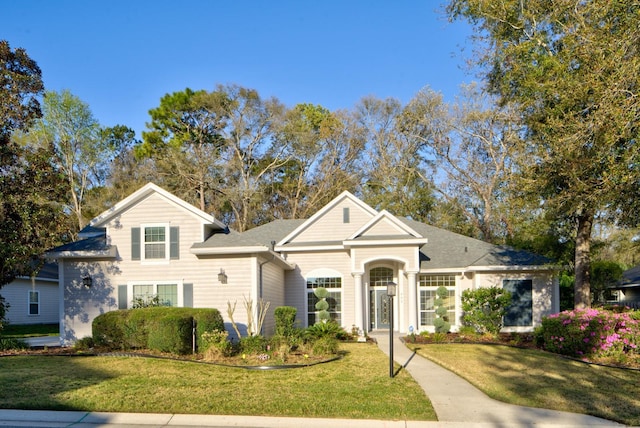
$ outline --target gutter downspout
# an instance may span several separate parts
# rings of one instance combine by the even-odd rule
[[[266,264],[274,261],[276,257],[274,250],[275,245],[276,241],[271,241],[271,248],[272,258],[259,263],[259,299],[262,299],[263,295],[263,266]],[[263,331],[261,331],[260,334],[263,335]]]

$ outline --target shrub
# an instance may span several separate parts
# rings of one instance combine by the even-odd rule
[[[333,337],[329,336],[324,336],[314,340],[311,347],[313,355],[333,355],[337,353],[339,347],[338,340]]]
[[[201,337],[201,352],[205,352],[205,358],[214,360],[220,357],[227,357],[233,355],[234,351],[234,346],[228,339],[228,331],[221,331],[215,330],[210,332],[204,332]]]
[[[252,336],[246,336],[241,338],[239,344],[240,352],[246,354],[260,354],[266,351],[267,345],[267,340],[263,336],[257,335]]]
[[[503,325],[503,318],[507,308],[511,302],[511,292],[497,287],[481,287],[474,290],[464,290],[461,297],[461,305],[464,313],[462,319],[463,324],[474,327],[476,331],[483,334],[488,333],[495,335],[499,333]]]
[[[87,351],[94,347],[94,341],[92,337],[88,336],[87,337],[83,337],[83,338],[74,343],[73,348],[77,351]]]
[[[92,335],[95,345],[101,347],[106,347],[110,349],[128,349],[130,347],[125,339],[125,328],[127,316],[129,311],[110,311],[102,314],[95,318],[92,324]]]
[[[542,345],[547,351],[575,357],[621,357],[628,352],[638,353],[640,345],[640,321],[636,320],[628,313],[616,313],[612,311],[593,309],[566,311],[543,318],[541,327],[536,330],[537,343]]]
[[[148,344],[149,349],[183,355],[192,351],[192,328],[193,318],[186,314],[170,314],[151,322],[149,327]]]
[[[305,337],[312,339],[317,339],[323,337],[331,337],[335,339],[342,340],[348,339],[350,336],[336,321],[330,320],[326,322],[320,322],[308,327],[305,331]]]
[[[19,350],[28,349],[29,345],[23,340],[15,338],[8,338],[0,337],[0,351],[13,350]]]
[[[294,325],[297,312],[297,310],[295,307],[285,306],[277,307],[274,312],[275,320],[275,334],[283,336],[288,337],[294,334],[295,329]]]

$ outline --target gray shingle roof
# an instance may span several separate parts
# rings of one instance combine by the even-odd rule
[[[304,222],[306,220],[276,220],[241,233],[231,230],[219,233],[215,233],[204,242],[194,244],[192,248],[227,248],[250,246],[262,246],[271,247],[271,241],[278,242],[285,237]]]
[[[404,222],[420,234],[428,239],[428,243],[421,248],[421,269],[437,269],[480,266],[529,266],[546,265],[550,263],[549,259],[526,251],[518,250],[508,247],[495,245],[422,223],[404,218],[399,219]]]

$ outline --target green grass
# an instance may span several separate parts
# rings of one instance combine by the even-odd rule
[[[44,324],[22,325],[15,325],[9,324],[4,326],[4,327],[0,332],[0,336],[8,338],[22,338],[46,336],[55,336],[59,334],[59,324]]]
[[[531,349],[520,349],[506,346],[457,344],[434,344],[430,345],[417,345],[417,353],[460,375],[491,397],[504,402],[526,406],[544,408],[593,415],[631,425],[640,425],[640,371],[620,369],[587,364],[563,358],[558,355]]]
[[[406,371],[401,371],[394,379],[389,377],[387,357],[373,344],[344,344],[340,346],[346,353],[345,357],[337,361],[298,369],[257,371],[180,361],[129,357],[10,356],[0,358],[0,408],[97,411],[112,412],[146,412],[201,414],[218,414],[402,420],[437,420],[434,411],[424,392]]]

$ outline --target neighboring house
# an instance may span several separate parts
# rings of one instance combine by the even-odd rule
[[[612,299],[608,299],[608,303],[620,304],[635,308],[640,309],[640,264],[623,272],[622,279],[615,284],[609,287],[609,293]]]
[[[262,332],[269,336],[274,330],[274,309],[283,305],[297,307],[297,322],[304,327],[316,322],[314,288],[324,287],[328,290],[331,316],[347,330],[357,329],[365,332],[389,327],[386,286],[390,281],[398,284],[394,307],[394,326],[400,332],[432,330],[435,313],[434,301],[436,289],[443,284],[450,291],[446,302],[454,330],[458,328],[461,315],[460,298],[463,290],[491,286],[506,287],[514,293],[515,301],[505,319],[505,331],[531,331],[544,316],[559,311],[559,293],[556,269],[545,259],[526,252],[500,247],[410,220],[398,218],[386,211],[378,212],[348,192],[344,192],[307,220],[277,220],[242,233],[231,230],[219,221],[153,184],[148,184],[91,221],[81,234],[81,240],[50,250],[47,257],[58,260],[62,298],[61,339],[66,343],[91,334],[91,322],[98,314],[121,308],[130,308],[134,300],[157,296],[167,305],[218,308],[227,322],[227,328],[232,335],[228,308],[234,308],[233,319],[245,333],[248,319],[245,302],[251,302],[254,314],[260,301],[270,303]]]
[[[5,303],[10,305],[5,317],[9,323],[14,325],[35,324],[54,324],[59,322],[60,316],[58,277],[58,265],[54,263],[46,263],[33,277],[18,277],[12,282],[0,288],[0,296],[5,297]]]

